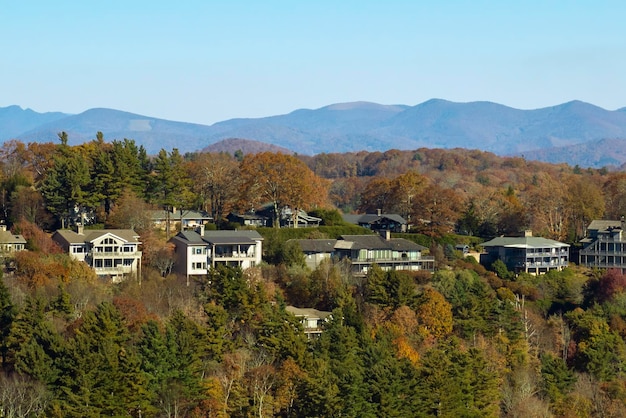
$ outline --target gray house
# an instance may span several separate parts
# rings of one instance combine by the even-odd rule
[[[374,263],[384,270],[409,270],[416,271],[420,270],[433,271],[435,263],[434,257],[421,255],[426,248],[409,240],[401,238],[390,238],[390,231],[381,231],[381,234],[359,235],[343,235],[337,240],[316,240],[306,239],[297,241],[305,254],[307,265],[312,269],[318,266],[321,261],[330,257],[345,258],[350,260],[352,273],[359,275],[365,275]]]
[[[623,219],[619,220],[593,220],[587,229],[587,237],[580,241],[584,245],[579,254],[579,264],[592,268],[615,269],[620,269],[622,273],[626,273],[626,233],[624,232],[626,227],[626,221]]]
[[[487,253],[481,254],[481,264],[489,265],[497,260],[501,260],[511,272],[524,272],[537,275],[545,273],[551,270],[561,270],[569,265],[569,245],[554,240],[538,237],[533,237],[531,231],[526,231],[523,237],[498,237],[482,244]]]

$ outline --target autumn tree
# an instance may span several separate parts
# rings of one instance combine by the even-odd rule
[[[209,153],[201,153],[197,157],[191,164],[191,170],[194,187],[203,204],[202,205],[204,209],[209,209],[214,220],[219,226],[223,221],[225,214],[230,211],[236,201],[239,190],[239,162],[228,154],[224,153],[215,154]]]
[[[113,228],[120,228],[122,229],[129,228],[141,233],[145,232],[151,228],[153,224],[150,214],[148,204],[142,199],[137,196],[130,188],[126,188],[122,192],[118,199],[111,209],[110,215],[107,218],[106,226]]]
[[[361,195],[361,201],[358,209],[360,212],[371,213],[375,213],[379,210],[383,213],[388,213],[391,209],[393,205],[391,201],[391,193],[392,187],[391,182],[388,178],[374,177],[367,182],[364,190]]]
[[[592,220],[602,218],[605,209],[603,197],[600,188],[588,177],[584,175],[572,175],[568,180],[569,183],[567,205],[569,212],[569,216],[575,237],[578,239],[584,236],[586,232],[586,228]]]
[[[246,155],[241,165],[242,191],[241,189],[240,208],[253,208],[265,203],[272,203],[274,220],[273,225],[278,228],[280,224],[280,213],[286,206],[291,209],[295,227],[297,225],[296,218],[299,210],[305,210],[326,204],[327,198],[327,185],[325,181],[317,176],[300,160],[293,156],[277,153],[266,152],[253,155]]]
[[[430,184],[414,199],[412,211],[416,229],[421,232],[432,237],[441,236],[452,232],[460,215],[462,208],[462,202],[459,196],[454,190],[442,188],[436,184]]]
[[[440,338],[448,335],[452,332],[453,322],[452,305],[446,301],[442,294],[431,288],[425,288],[418,298],[417,307],[417,318],[419,325],[420,332],[423,336],[428,337]]]
[[[609,219],[619,220],[622,216],[626,216],[626,173],[620,172],[618,173],[611,173],[608,180],[604,184],[602,188],[603,194],[605,200],[606,216]]]
[[[393,210],[405,218],[410,226],[412,221],[411,217],[414,211],[413,203],[420,194],[425,192],[428,182],[427,178],[414,171],[409,171],[404,174],[398,176],[391,181],[391,185],[390,202],[393,206]]]

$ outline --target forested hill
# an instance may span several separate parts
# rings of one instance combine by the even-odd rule
[[[288,114],[252,119],[231,119],[210,126],[165,120],[111,109],[91,109],[77,115],[54,113],[39,114],[13,106],[0,109],[0,140],[19,139],[24,142],[39,142],[56,141],[58,131],[68,131],[70,144],[78,144],[95,138],[96,132],[101,131],[107,140],[131,138],[155,155],[161,148],[170,149],[176,147],[183,153],[201,150],[228,138],[239,138],[257,141],[281,147],[302,155],[336,152],[403,150],[413,150],[421,147],[450,149],[457,147],[487,151],[502,155],[526,155],[555,162],[566,162],[572,165],[603,164],[621,165],[626,161],[624,156],[601,139],[626,138],[626,111],[622,109],[611,111],[584,102],[574,101],[551,107],[532,110],[521,110],[489,102],[457,103],[434,99],[414,106],[398,105],[385,105],[363,102],[336,104],[316,109],[299,109]],[[560,147],[578,146],[588,144],[594,150],[595,159]]]

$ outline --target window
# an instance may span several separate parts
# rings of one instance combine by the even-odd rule
[[[203,248],[201,247],[194,247],[192,253],[195,254],[202,254],[202,252]]]
[[[126,266],[132,266],[134,259],[130,258],[131,259],[124,259],[123,261],[123,265]]]

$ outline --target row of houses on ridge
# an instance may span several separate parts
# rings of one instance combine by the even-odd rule
[[[325,258],[349,259],[353,274],[365,275],[374,263],[386,270],[434,271],[435,267],[435,258],[424,254],[426,248],[404,238],[391,238],[391,232],[404,229],[400,217],[378,214],[359,218],[362,224],[368,223],[370,229],[380,233],[365,235],[344,235],[336,239],[318,239],[294,240],[303,251],[307,266],[314,270]],[[206,218],[201,215],[170,240],[175,246],[176,262],[173,270],[188,277],[207,274],[210,269],[220,265],[238,266],[244,269],[258,265],[262,262],[263,238],[256,230],[217,231],[204,229]],[[74,258],[90,265],[98,275],[110,277],[116,282],[126,276],[140,274],[142,257],[141,244],[138,233],[130,229],[87,230],[80,225],[73,230],[58,230],[51,236],[64,251]],[[534,236],[528,230],[524,235],[517,237],[498,237],[481,244],[484,250],[480,257],[481,264],[489,265],[496,260],[502,260],[510,271],[542,274],[551,270],[561,270],[571,263],[569,244]],[[596,268],[617,268],[626,274],[626,220],[593,220],[589,226],[587,237],[581,241],[582,245],[577,262],[581,265]],[[4,225],[0,225],[0,257],[25,249],[26,241],[23,236],[9,232]]]

